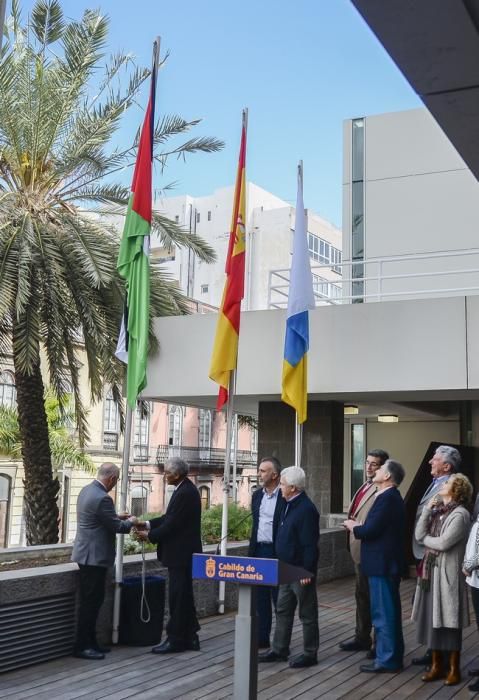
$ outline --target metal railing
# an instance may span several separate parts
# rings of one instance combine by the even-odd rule
[[[172,457],[179,457],[188,463],[190,467],[203,468],[212,468],[217,469],[224,467],[225,455],[225,449],[221,448],[216,448],[164,445],[158,445],[156,451],[156,462],[157,466],[163,466],[168,459]],[[248,450],[237,450],[236,454],[237,468],[257,468],[257,452],[253,452]],[[231,452],[231,461],[232,463],[233,452]]]
[[[325,264],[317,265],[312,261],[313,286],[316,305],[379,301],[415,298],[428,298],[440,296],[453,296],[479,293],[479,248],[395,256],[379,257],[353,261],[346,260],[341,263],[342,276],[336,273],[337,265]],[[269,271],[268,308],[287,308],[290,278],[289,268]]]

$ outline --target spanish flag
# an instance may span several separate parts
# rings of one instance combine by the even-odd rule
[[[117,270],[126,283],[125,308],[115,355],[127,365],[127,401],[130,407],[134,408],[139,394],[146,387],[146,371],[149,346],[150,282],[150,233],[152,213],[152,172],[154,121],[158,45],[155,41],[155,53],[151,78],[149,100],[141,132],[131,190],[117,264]]]
[[[303,423],[307,418],[307,352],[309,348],[309,318],[308,309],[313,309],[315,304],[307,238],[307,224],[303,201],[303,175],[301,162],[298,168],[298,185],[296,209],[296,217],[290,278],[282,380],[282,400],[296,410],[298,423]]]
[[[239,159],[234,198],[233,213],[226,264],[226,280],[218,319],[215,339],[210,366],[209,377],[220,385],[217,403],[217,411],[221,409],[228,400],[228,390],[231,374],[237,367],[237,359],[240,324],[240,314],[241,302],[244,296],[245,256],[246,189],[245,169],[246,151],[246,111],[244,114]]]

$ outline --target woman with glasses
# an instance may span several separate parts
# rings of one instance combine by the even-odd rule
[[[470,515],[468,509],[472,494],[472,485],[465,475],[458,473],[451,476],[442,486],[438,494],[429,500],[423,510],[415,530],[416,539],[423,542],[426,550],[418,568],[418,580],[412,615],[412,619],[417,623],[417,641],[432,650],[432,663],[429,671],[422,676],[423,681],[428,682],[444,678],[445,685],[456,685],[461,681],[460,666],[460,653],[462,645],[462,628],[469,624],[467,597],[464,577],[461,573],[466,542],[470,527]]]

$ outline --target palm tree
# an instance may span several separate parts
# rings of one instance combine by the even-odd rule
[[[88,440],[84,399],[80,393],[79,372],[82,361],[88,366],[90,401],[100,401],[105,383],[112,387],[115,399],[121,403],[120,386],[123,370],[114,357],[125,287],[117,274],[118,233],[112,222],[112,214],[125,214],[129,191],[113,179],[135,161],[137,137],[129,148],[110,145],[125,112],[134,107],[140,90],[150,71],[136,67],[130,54],[116,53],[103,68],[109,21],[97,11],[86,10],[80,21],[65,20],[59,0],[38,0],[24,25],[17,0],[12,1],[12,14],[6,25],[8,34],[0,54],[0,354],[13,354],[25,483],[25,511],[27,544],[55,543],[58,539],[57,481],[53,474],[39,352],[44,349],[49,384],[60,401],[65,378],[72,382],[76,423],[80,446]],[[168,147],[169,139],[180,136],[198,123],[175,116],[162,118],[155,126],[155,160],[162,172],[171,156],[179,157],[199,151],[214,152],[224,145],[215,138],[192,138]],[[185,299],[175,285],[152,261],[151,316],[186,313]],[[214,251],[199,238],[191,235],[155,212],[152,230],[164,243],[190,247],[204,262],[214,260]]]

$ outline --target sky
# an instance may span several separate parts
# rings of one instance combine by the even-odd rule
[[[169,59],[159,74],[157,93],[157,114],[178,114],[187,119],[201,118],[203,122],[190,134],[216,136],[226,143],[221,153],[192,155],[184,162],[171,161],[166,173],[156,175],[155,187],[174,181],[178,182],[172,194],[206,195],[221,187],[234,184],[239,146],[242,108],[248,107],[247,178],[294,205],[296,197],[296,165],[301,158],[304,163],[304,205],[339,227],[341,223],[343,121],[350,118],[420,107],[421,102],[357,12],[349,0],[184,0],[180,2],[160,0],[60,0],[66,16],[78,19],[86,8],[99,8],[110,17],[109,50],[133,52],[141,65],[150,66],[153,39],[161,35],[161,53],[169,52]],[[141,107],[130,114],[123,133],[126,146],[142,119]],[[31,9],[33,0],[19,0],[25,13]],[[147,99],[146,89],[143,94],[145,107]]]

